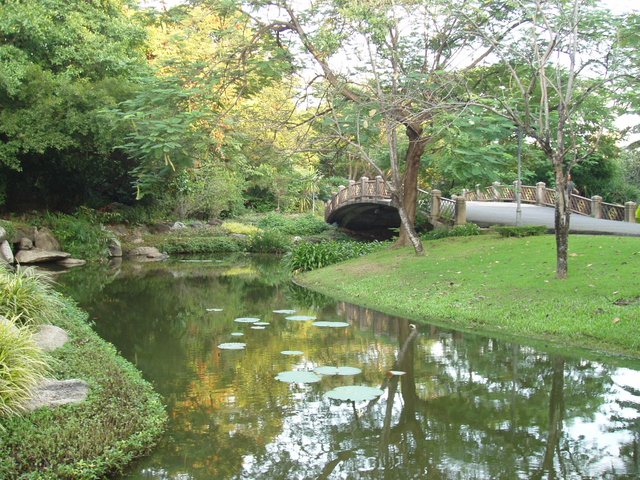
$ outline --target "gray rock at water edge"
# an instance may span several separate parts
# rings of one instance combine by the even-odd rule
[[[3,261],[9,264],[15,263],[15,258],[12,251],[10,244],[7,240],[3,240],[0,244],[0,261]]]
[[[89,386],[85,381],[77,379],[62,380],[48,379],[44,379],[37,387],[32,398],[24,406],[29,412],[45,406],[50,407],[74,403],[78,403],[85,400],[88,394]]]
[[[7,233],[5,229],[1,226],[0,227],[0,242],[7,240]]]
[[[41,325],[33,336],[33,338],[37,345],[44,351],[49,352],[61,347],[69,340],[69,336],[65,330],[59,327],[52,325]]]
[[[129,256],[140,257],[144,257],[153,259],[158,258],[162,258],[166,257],[166,254],[162,253],[155,247],[150,247],[137,247],[129,252]]]
[[[60,244],[51,231],[45,227],[36,230],[34,241],[34,246],[39,249],[53,251],[60,251],[61,249]]]
[[[122,257],[123,253],[120,241],[119,240],[115,238],[110,238],[108,248],[110,257]]]
[[[86,260],[73,258],[65,258],[67,259],[60,260],[55,263],[66,268],[71,268],[84,265],[87,263]]]
[[[16,263],[25,264],[48,263],[68,258],[72,255],[66,252],[56,251],[47,251],[34,248],[30,250],[19,250],[15,257]]]
[[[30,238],[26,237],[21,237],[18,243],[18,249],[23,251],[30,250],[33,248],[33,242]]]

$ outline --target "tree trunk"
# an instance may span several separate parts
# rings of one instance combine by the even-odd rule
[[[567,190],[567,180],[562,169],[556,169],[556,189],[555,212],[555,233],[557,261],[557,279],[566,279],[568,274],[568,242],[571,210],[569,196]]]
[[[411,233],[402,222],[399,237],[395,244],[397,246],[404,246],[415,245],[411,237],[412,234],[417,236],[415,232],[415,225],[418,189],[418,179],[421,159],[426,147],[426,140],[422,136],[423,129],[421,127],[409,126],[405,130],[409,139],[409,146],[407,150],[405,161],[406,168],[403,179],[403,205],[407,218],[407,224],[411,224]]]

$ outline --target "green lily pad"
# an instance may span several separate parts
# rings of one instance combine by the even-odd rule
[[[389,373],[394,376],[401,376],[406,374],[406,372],[404,371],[390,370]]]
[[[314,320],[318,317],[306,315],[293,315],[291,316],[284,317],[287,319],[285,320],[298,321],[305,321]]]
[[[258,330],[263,330],[267,328],[265,326],[257,325],[256,326],[255,324],[251,326],[251,329]]]
[[[343,401],[351,401],[355,402],[362,401],[371,401],[382,395],[384,391],[375,387],[363,386],[343,386],[335,388],[324,395],[327,398]]]
[[[241,317],[234,319],[235,322],[242,323],[252,323],[252,324],[260,321],[260,319],[259,318],[249,317]]]
[[[343,376],[347,376],[356,375],[362,372],[360,368],[344,366],[345,367],[322,366],[314,369],[315,372],[321,375],[330,376],[339,375]]]
[[[240,332],[232,332],[230,335],[232,336],[239,337],[244,335],[244,333]]]
[[[303,351],[293,350],[287,350],[279,352],[284,355],[295,356],[303,355],[304,353]]]
[[[209,312],[221,312],[224,310],[221,308],[206,308],[206,311]]]
[[[314,372],[304,371],[285,371],[277,374],[276,379],[283,382],[290,383],[315,383],[320,381],[321,377]]]
[[[242,350],[246,347],[246,343],[236,343],[230,342],[232,343],[223,343],[218,345],[218,348],[225,350]]]
[[[312,324],[313,325],[317,327],[326,327],[333,328],[348,327],[350,324],[346,322],[330,321],[317,321]]]
[[[296,310],[288,309],[281,309],[279,310],[273,310],[273,313],[289,315],[296,313]]]
[[[266,322],[258,321],[260,322],[255,322],[254,325],[257,326],[266,326],[270,325],[270,322]]]

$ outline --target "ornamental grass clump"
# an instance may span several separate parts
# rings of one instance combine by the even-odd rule
[[[292,272],[302,272],[316,269],[368,254],[383,248],[388,244],[376,241],[371,242],[341,241],[339,242],[305,243],[301,243],[295,246],[285,258],[285,261]]]
[[[13,273],[5,267],[0,267],[0,315],[15,319],[15,323],[20,326],[25,325],[36,325],[48,323],[56,324],[62,314],[63,304],[58,293],[52,288],[49,277],[30,268],[19,268]]]
[[[37,346],[29,328],[16,325],[15,318],[7,319],[0,317],[0,418],[17,415],[23,411],[25,402],[32,397],[33,392],[39,382],[44,376],[48,369],[43,350]]]

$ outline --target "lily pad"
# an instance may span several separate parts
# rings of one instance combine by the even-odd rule
[[[273,310],[273,313],[289,315],[296,313],[296,310],[288,309],[281,309],[279,310]]]
[[[318,317],[315,316],[303,315],[294,315],[285,317],[287,319],[285,320],[298,321],[305,321],[314,320]]]
[[[275,378],[280,381],[288,383],[315,383],[320,381],[321,377],[314,372],[304,371],[287,371],[283,372],[280,372]]]
[[[270,322],[266,322],[258,321],[260,322],[255,322],[254,325],[257,326],[266,326],[270,325]]]
[[[303,355],[304,353],[303,351],[293,350],[287,350],[279,352],[284,355],[295,356]]]
[[[206,308],[206,311],[209,312],[221,312],[224,310],[221,308]]]
[[[258,330],[263,330],[267,328],[265,326],[257,325],[256,326],[255,324],[251,326],[251,329]]]
[[[322,366],[314,369],[315,372],[322,375],[331,376],[335,375],[348,376],[360,374],[362,370],[358,368],[345,366],[344,367]]]
[[[405,371],[389,370],[391,371],[387,372],[393,376],[401,376],[406,374],[406,372]]]
[[[348,327],[350,324],[346,322],[330,321],[317,321],[312,324],[313,325],[317,327],[326,327],[333,328]]]
[[[260,319],[259,318],[249,317],[241,317],[234,319],[235,322],[242,323],[252,323],[252,324],[260,321]]]
[[[225,350],[242,350],[246,347],[246,343],[236,343],[232,342],[230,343],[223,343],[218,345],[218,348]]]
[[[362,401],[370,401],[375,399],[383,394],[383,390],[374,387],[364,386],[343,386],[335,388],[324,395],[327,398],[343,401],[351,401],[355,402]]]
[[[244,333],[240,332],[232,332],[230,335],[232,336],[239,337],[244,335]]]

